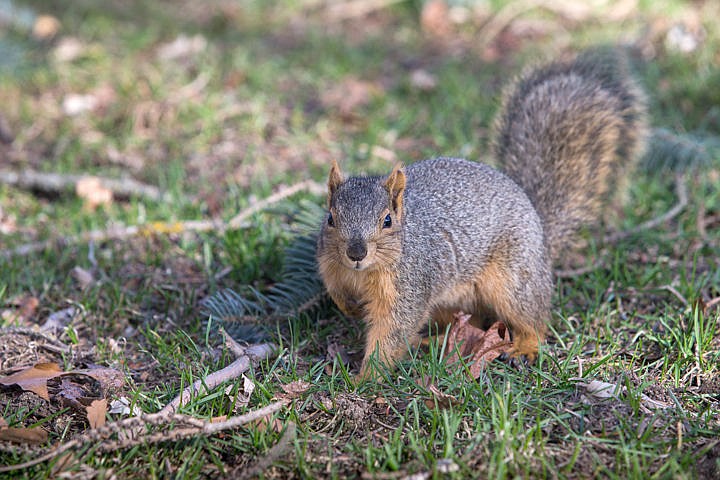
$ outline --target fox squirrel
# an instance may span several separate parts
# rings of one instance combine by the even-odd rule
[[[647,128],[643,94],[629,76],[622,56],[587,52],[570,61],[558,61],[527,71],[507,90],[495,125],[494,156],[504,173],[483,164],[457,158],[442,157],[421,161],[403,168],[396,166],[388,176],[360,176],[345,179],[336,161],[332,165],[328,180],[328,214],[322,225],[317,248],[318,269],[329,294],[344,314],[362,317],[367,324],[366,347],[360,375],[367,374],[369,358],[376,353],[381,362],[390,365],[404,355],[430,317],[445,325],[458,310],[473,313],[473,324],[488,325],[490,319],[505,322],[514,342],[509,357],[514,361],[533,361],[546,334],[546,322],[550,320],[553,285],[552,263],[572,241],[573,233],[581,226],[595,222],[628,168],[643,153]]]

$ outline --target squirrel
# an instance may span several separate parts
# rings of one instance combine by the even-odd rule
[[[360,372],[361,378],[367,374],[372,356],[390,367],[418,341],[422,328],[430,318],[445,326],[457,311],[472,313],[471,323],[482,326],[499,319],[509,328],[513,346],[506,356],[514,364],[533,362],[546,335],[554,287],[552,264],[573,241],[573,235],[580,227],[599,222],[601,214],[632,165],[644,152],[648,128],[644,95],[630,75],[623,56],[590,51],[567,61],[557,61],[525,71],[504,93],[501,108],[495,122],[492,154],[501,171],[482,163],[457,158],[441,157],[420,161],[402,168],[399,164],[386,176],[358,176],[345,178],[336,160],[332,164],[328,179],[327,217],[323,221],[317,245],[318,270],[329,295],[345,315],[362,317],[367,325],[365,351]]]

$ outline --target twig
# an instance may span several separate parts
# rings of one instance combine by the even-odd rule
[[[602,263],[601,261],[597,260],[590,265],[582,267],[575,269],[559,269],[555,270],[555,274],[556,278],[573,278],[593,271],[597,269]]]
[[[614,243],[637,233],[647,230],[655,228],[660,225],[669,221],[681,213],[688,206],[688,196],[687,187],[683,176],[680,174],[675,177],[675,188],[678,199],[678,203],[671,209],[664,214],[660,216],[645,222],[631,229],[607,235],[603,238],[603,243]]]
[[[683,305],[687,306],[688,302],[686,298],[675,288],[671,285],[667,284],[669,285],[664,285],[660,287],[660,289],[669,291],[670,292],[680,300]]]
[[[158,443],[166,441],[173,441],[199,435],[211,435],[221,431],[228,430],[263,418],[279,410],[291,401],[284,399],[243,415],[232,417],[224,421],[214,423],[205,421],[185,415],[173,414],[149,414],[128,418],[107,424],[97,429],[88,431],[79,437],[61,445],[51,452],[25,463],[0,467],[0,473],[28,468],[52,459],[71,449],[87,444],[93,444],[99,452],[107,452],[143,444]],[[112,435],[126,432],[136,427],[158,426],[167,427],[178,423],[190,426],[168,432],[160,432],[128,440],[121,440],[107,441]]]
[[[258,212],[301,191],[308,191],[315,194],[321,194],[325,192],[325,186],[311,180],[307,180],[291,186],[284,188],[266,198],[259,201],[240,212],[227,223],[219,219],[203,220],[195,220],[180,222],[155,222],[143,225],[116,226],[103,230],[95,230],[83,233],[75,236],[25,244],[12,249],[0,250],[0,256],[8,258],[16,256],[23,256],[45,250],[54,246],[62,247],[73,244],[119,240],[139,235],[172,234],[191,232],[215,231],[222,233],[229,229],[241,228],[245,219]]]
[[[228,222],[225,228],[231,228],[229,229],[239,228],[244,220],[254,214],[266,208],[270,205],[278,202],[301,191],[307,191],[314,194],[321,195],[326,192],[325,186],[312,180],[306,180],[292,186],[284,188],[264,199],[257,202],[239,213]]]
[[[36,340],[39,339],[51,345],[56,349],[65,353],[69,353],[72,348],[56,338],[49,332],[21,327],[6,327],[4,328],[0,328],[0,336],[13,334],[18,335],[26,336]]]
[[[220,370],[212,373],[203,379],[196,381],[162,409],[157,413],[162,414],[169,414],[175,412],[180,405],[188,402],[192,395],[204,392],[214,388],[225,381],[237,378],[249,368],[251,361],[262,360],[268,358],[275,349],[273,345],[269,344],[261,344],[259,345],[254,345],[246,350],[245,354],[237,359],[231,364]]]
[[[224,328],[220,327],[220,332],[223,338],[224,342],[226,346],[236,357],[240,357],[245,355],[245,348],[241,345],[233,338],[228,334]]]
[[[716,305],[720,305],[720,297],[715,297],[707,302],[705,305],[704,309],[703,309],[705,314],[713,307]]]
[[[266,455],[262,458],[255,461],[250,467],[243,467],[238,478],[240,479],[257,478],[275,462],[287,452],[290,442],[294,439],[296,431],[296,426],[294,422],[289,422],[284,433],[280,439],[274,446],[270,448]]]
[[[678,174],[675,179],[675,188],[678,199],[677,204],[667,212],[657,217],[647,221],[631,229],[606,235],[603,237],[602,242],[608,244],[615,243],[630,236],[646,230],[652,229],[674,218],[682,212],[688,206],[688,196],[687,187],[683,175]],[[596,260],[590,265],[576,269],[564,270],[556,270],[555,275],[559,278],[571,278],[591,272],[600,267],[602,261]]]
[[[24,170],[20,172],[7,169],[0,169],[0,183],[30,190],[37,190],[50,193],[57,193],[74,190],[78,181],[88,177],[87,175],[65,174],[42,172],[31,170]],[[169,195],[154,186],[144,184],[130,178],[117,179],[94,177],[98,179],[102,186],[112,191],[114,196],[123,198],[134,197],[143,197],[153,200],[169,201]]]

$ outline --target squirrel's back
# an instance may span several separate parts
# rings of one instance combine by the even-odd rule
[[[494,152],[496,160],[505,173],[521,186],[530,198],[543,221],[549,250],[553,259],[572,239],[573,234],[580,226],[596,221],[604,205],[618,188],[617,183],[627,176],[627,170],[643,154],[647,130],[644,97],[628,73],[626,59],[616,52],[589,51],[568,62],[556,62],[529,71],[513,84],[505,95],[496,126]]]
[[[490,256],[500,254],[499,250],[515,245],[514,237],[524,236],[523,243],[534,245],[533,259],[544,262],[542,226],[528,198],[519,186],[505,175],[487,165],[458,158],[440,157],[415,163],[404,169],[407,179],[405,191],[403,232],[404,268],[403,276],[425,275],[448,282],[461,282],[471,280],[487,264]],[[423,258],[426,264],[419,263],[417,258]]]

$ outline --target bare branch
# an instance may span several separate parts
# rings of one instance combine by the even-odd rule
[[[212,373],[203,379],[195,381],[191,386],[187,388],[177,397],[157,413],[162,414],[167,414],[175,412],[179,406],[188,402],[193,395],[202,393],[211,390],[223,382],[240,377],[249,368],[252,361],[264,360],[270,356],[275,350],[274,345],[268,344],[254,345],[245,350],[245,354],[226,367],[218,371]]]
[[[252,215],[301,191],[306,191],[316,194],[322,194],[326,191],[324,186],[312,180],[307,180],[282,189],[266,198],[259,201],[243,210],[226,223],[220,219],[200,220],[195,220],[180,222],[155,222],[143,225],[119,226],[114,226],[104,230],[94,230],[74,236],[29,243],[10,249],[0,250],[0,256],[8,258],[16,256],[24,256],[51,248],[91,242],[102,242],[112,240],[119,240],[139,235],[168,234],[175,234],[191,232],[215,231],[222,233],[229,229],[235,229],[243,227],[243,221]]]
[[[19,172],[7,169],[0,169],[0,183],[10,185],[21,189],[36,190],[49,193],[59,193],[73,191],[79,181],[89,177],[85,175],[64,174],[26,170]],[[103,187],[112,191],[113,196],[122,198],[141,197],[156,201],[166,201],[170,199],[169,195],[154,186],[141,183],[131,178],[116,179],[96,177]]]

